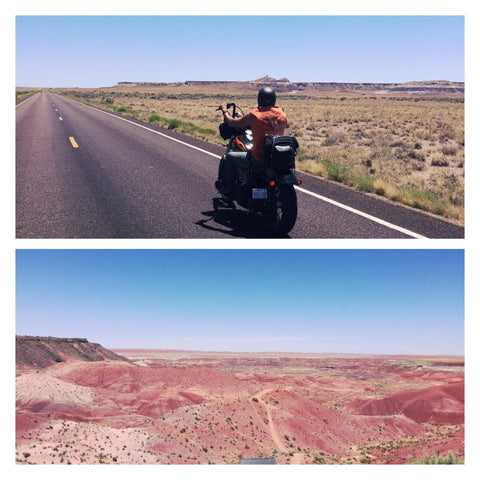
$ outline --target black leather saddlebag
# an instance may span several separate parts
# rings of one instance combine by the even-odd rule
[[[263,159],[267,167],[273,168],[275,170],[281,172],[291,170],[295,168],[295,163],[296,151],[299,145],[297,139],[293,136],[275,136],[268,133],[265,137],[263,151],[262,150]]]

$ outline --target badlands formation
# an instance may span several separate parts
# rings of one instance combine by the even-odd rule
[[[36,464],[238,464],[240,459],[273,458],[277,464],[404,464],[427,455],[446,455],[450,452],[459,458],[464,458],[464,362],[460,357],[435,357],[336,355],[281,353],[248,353],[135,350],[109,351],[84,339],[55,339],[48,337],[17,337],[16,396],[16,463]]]

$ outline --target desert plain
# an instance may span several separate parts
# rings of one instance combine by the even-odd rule
[[[119,82],[117,86],[92,89],[56,89],[51,91],[116,112],[121,114],[197,137],[217,145],[224,143],[217,130],[222,117],[216,109],[221,103],[234,101],[245,113],[256,106],[257,91],[264,86],[272,86],[278,93],[277,103],[287,112],[290,123],[288,134],[296,136],[300,145],[295,168],[302,172],[315,175],[375,195],[438,215],[460,224],[464,223],[465,154],[464,129],[464,83],[443,81],[409,82],[401,84],[292,83],[287,79],[275,79],[267,76],[248,82],[181,82],[173,84],[156,84],[141,82]]]
[[[16,464],[239,464],[241,459],[273,458],[277,464],[403,464],[434,457],[450,456],[461,462],[464,458],[464,357],[386,356],[315,354],[275,352],[255,353],[169,351],[161,350],[115,350],[116,355],[93,360],[59,353],[55,361],[39,362],[19,361],[17,348],[16,387]]]

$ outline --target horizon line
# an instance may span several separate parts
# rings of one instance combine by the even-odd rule
[[[258,351],[244,351],[222,350],[201,350],[179,349],[170,349],[151,347],[141,347],[137,348],[133,347],[104,347],[115,352],[124,351],[155,351],[175,353],[201,353],[205,354],[209,353],[222,354],[273,354],[296,355],[300,354],[305,355],[343,355],[366,356],[405,356],[410,357],[414,356],[431,357],[464,357],[466,354],[438,353],[431,354],[423,353],[371,353],[349,352],[317,352],[285,351],[278,350]]]
[[[320,81],[316,80],[288,81],[286,82],[281,79],[272,79],[271,80],[261,81],[263,79],[249,80],[179,80],[163,81],[159,80],[151,81],[146,80],[130,81],[118,81],[116,84],[108,86],[93,86],[89,87],[73,86],[44,86],[22,85],[16,85],[16,88],[111,88],[124,84],[128,85],[143,84],[160,85],[165,86],[173,84],[179,84],[186,85],[191,82],[206,83],[254,83],[263,84],[267,83],[272,84],[332,84],[338,84],[385,85],[399,85],[413,83],[442,82],[465,84],[465,80],[432,79],[384,82],[380,81]],[[281,93],[291,93],[289,92],[278,92]]]

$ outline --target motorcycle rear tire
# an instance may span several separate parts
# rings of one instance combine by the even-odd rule
[[[282,186],[279,186],[273,204],[273,210],[264,213],[266,224],[268,229],[278,234],[286,234],[290,232],[294,226],[297,218],[298,209],[296,192],[293,185],[286,185]]]

